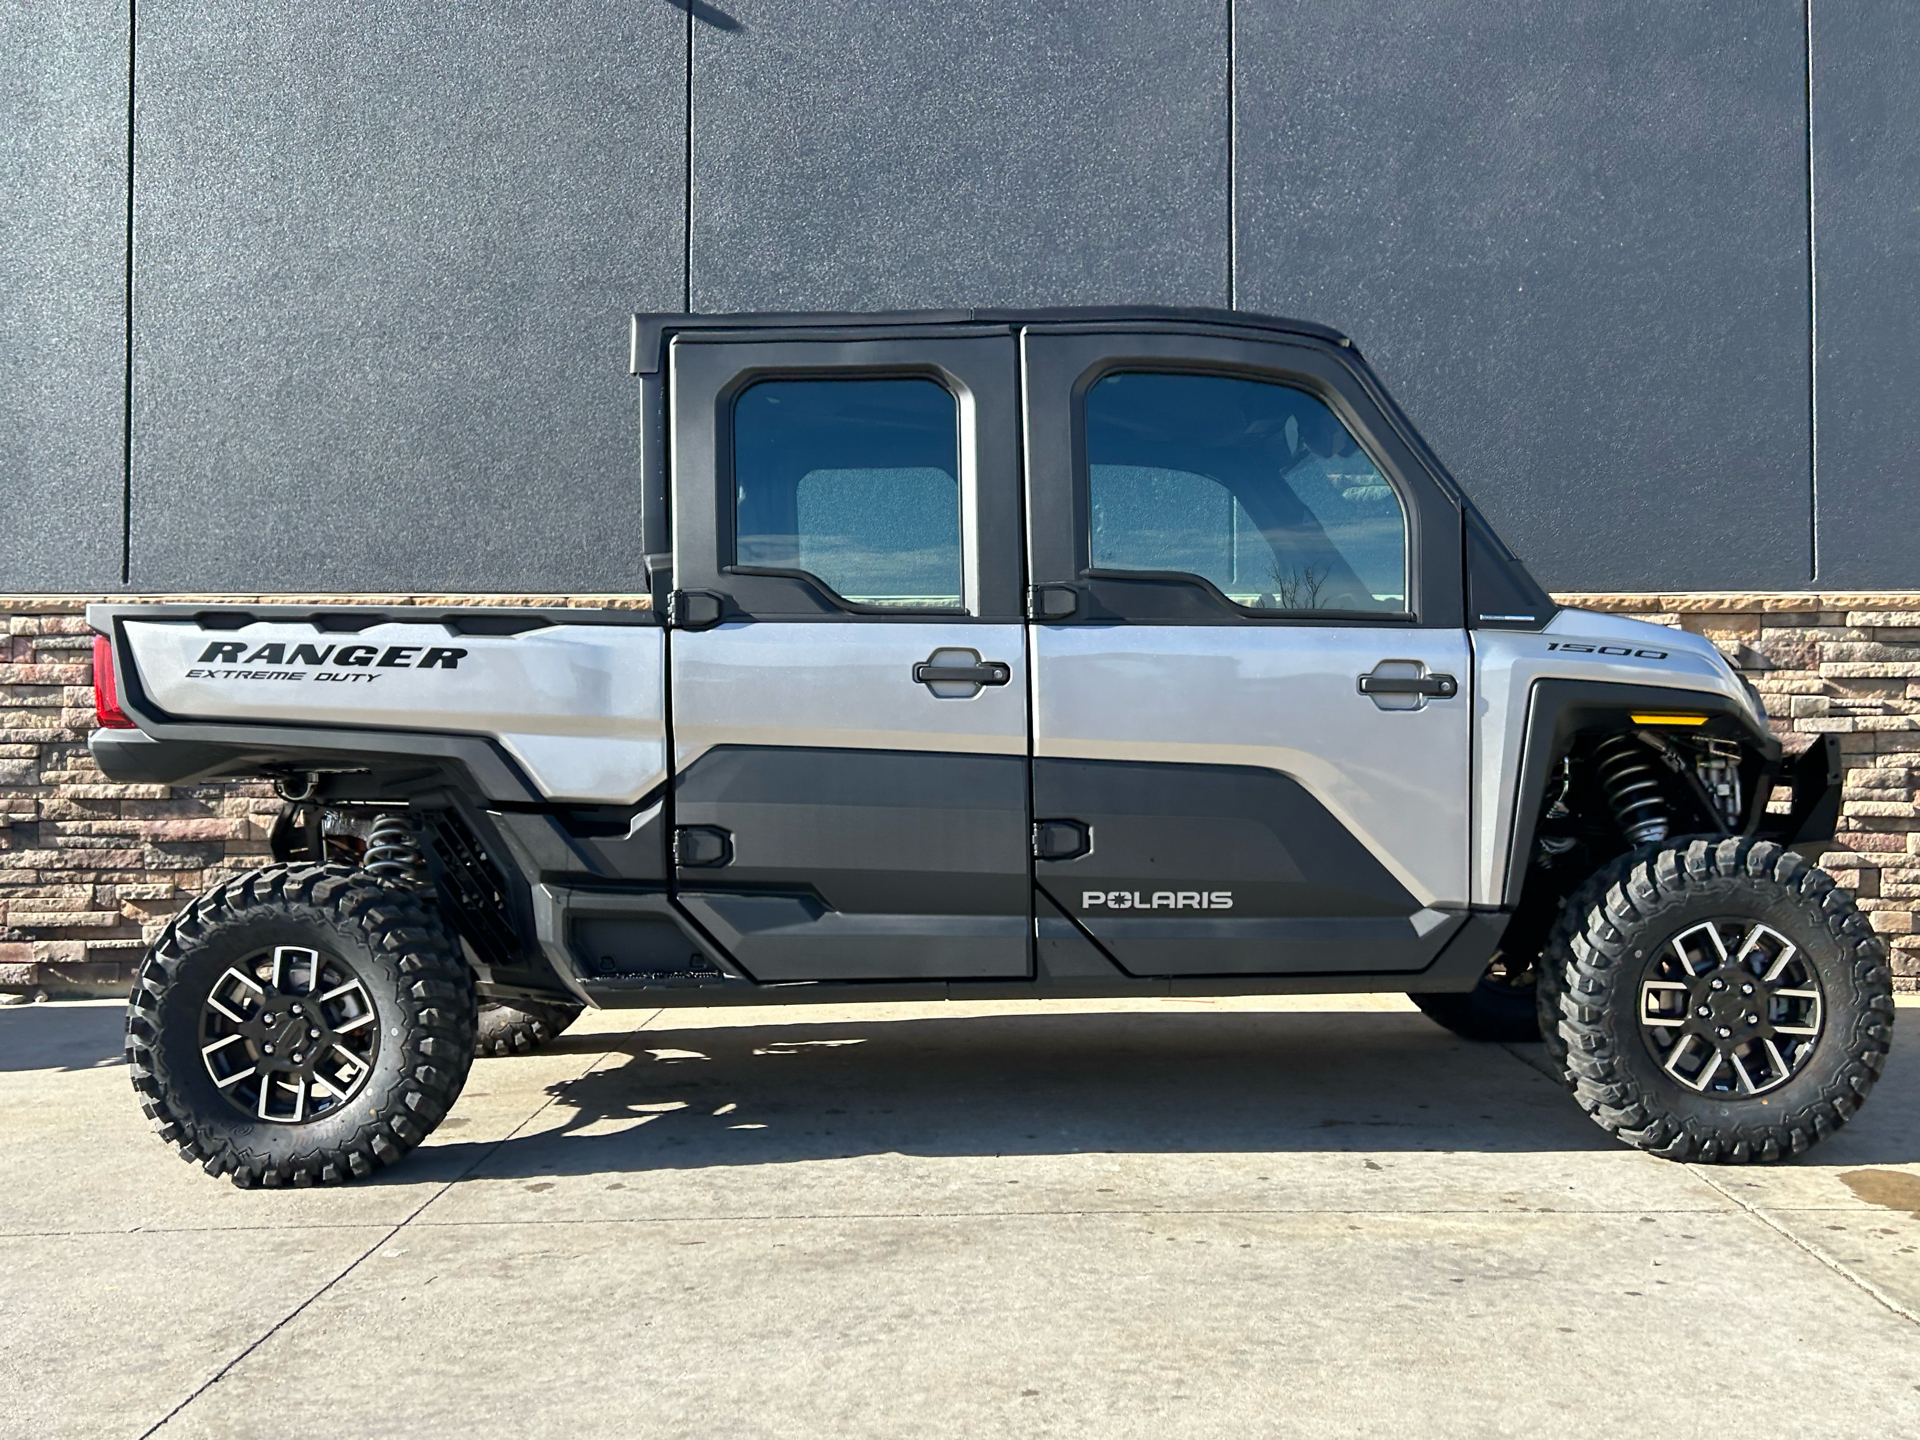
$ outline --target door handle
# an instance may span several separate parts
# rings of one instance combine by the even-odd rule
[[[1372,696],[1380,695],[1415,696],[1438,698],[1451,698],[1458,693],[1458,683],[1454,676],[1442,673],[1423,676],[1388,676],[1365,674],[1358,677],[1358,689],[1361,694]]]
[[[970,664],[937,663],[931,660],[915,663],[912,673],[916,683],[957,682],[985,686],[995,686],[1009,683],[1011,676],[1010,666],[1002,662],[982,661]]]
[[[977,650],[966,647],[939,647],[926,660],[913,664],[911,672],[914,682],[925,685],[933,698],[945,700],[971,699],[981,694],[984,687],[1008,685],[1012,677],[1012,668],[1008,663],[983,659]]]

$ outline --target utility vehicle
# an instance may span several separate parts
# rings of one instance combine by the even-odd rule
[[[1752,687],[1701,637],[1556,605],[1502,544],[1347,339],[1314,324],[1228,312],[1134,309],[872,315],[636,316],[630,353],[640,441],[632,458],[645,595],[620,608],[118,604],[96,605],[99,767],[122,782],[272,776],[287,804],[273,831],[274,863],[194,898],[150,948],[133,989],[126,1046],[140,1103],[181,1155],[247,1186],[339,1182],[399,1159],[447,1114],[476,1055],[536,1045],[589,1006],[1399,990],[1463,1036],[1543,1040],[1581,1107],[1621,1140],[1671,1158],[1749,1162],[1796,1153],[1852,1116],[1884,1065],[1893,1014],[1888,956],[1849,896],[1811,861],[1834,830],[1840,768],[1830,740],[1786,758]]]

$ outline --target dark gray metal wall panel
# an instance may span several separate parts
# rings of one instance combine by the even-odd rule
[[[1805,585],[1811,559],[1805,27],[1800,4],[1733,5],[1705,0],[1650,7],[1628,0],[1493,6],[1480,0],[1301,0],[1238,7],[1237,66],[1238,304],[1325,321],[1351,332],[1504,536],[1554,588],[1735,588]]]
[[[63,2],[0,5],[0,227],[0,512],[0,591],[91,591],[118,587],[122,548],[127,107],[127,17],[124,3],[89,6]]]
[[[1817,580],[1823,588],[1920,587],[1920,10],[1909,0],[1815,0],[1812,11],[1816,370]]]
[[[868,0],[719,0],[731,20],[694,22],[693,306],[705,310],[1150,302],[1222,305],[1227,291],[1227,3],[1152,4],[1145,0],[1066,0],[1035,6],[984,0],[875,4]]]
[[[635,308],[675,308],[682,300],[685,16],[665,4],[607,0],[371,6],[328,0],[296,6],[142,0],[137,13],[135,369],[132,582],[147,589],[601,589],[640,585],[635,398],[626,370],[627,314]]]

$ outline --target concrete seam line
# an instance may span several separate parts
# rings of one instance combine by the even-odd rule
[[[159,1432],[187,1407],[221,1380],[238,1364],[281,1330],[313,1303],[355,1270],[367,1258],[391,1240],[406,1221],[402,1221],[389,1229],[380,1239],[255,1340],[251,1342],[224,1364],[217,1371],[140,1436],[140,1440],[147,1440]]]
[[[292,1322],[310,1306],[353,1273],[368,1258],[391,1241],[430,1206],[553,1105],[568,1087],[614,1052],[608,1051],[596,1057],[504,1136],[495,1142],[456,1176],[444,1182],[415,1208],[358,1257],[225,1363],[215,1373],[151,1427],[142,1433],[140,1440],[149,1440],[185,1409],[218,1383],[240,1363]]]
[[[1852,1271],[1845,1264],[1816,1248],[1754,1205],[1734,1194],[1694,1163],[1685,1167],[1703,1183],[1723,1196],[1758,1222],[1780,1235],[1793,1245],[1846,1279],[1894,1314],[1912,1324],[1920,1325],[1920,1315],[1902,1304],[1870,1281]]]

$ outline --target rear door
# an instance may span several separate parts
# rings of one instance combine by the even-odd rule
[[[1461,516],[1331,344],[1188,334],[1031,329],[1023,338],[1032,575],[1037,886],[1133,975],[1410,971],[1425,967],[1461,923],[1466,897],[1471,669],[1461,607]]]
[[[676,892],[683,906],[759,981],[1020,977],[1029,974],[1032,936],[1025,660],[1020,588],[1017,358],[1010,331],[838,341],[769,338],[763,333],[703,333],[676,338],[668,354],[675,590],[670,649]]]

